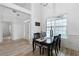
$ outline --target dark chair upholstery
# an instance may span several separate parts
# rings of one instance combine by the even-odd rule
[[[53,41],[54,43],[54,45],[52,45],[56,47],[54,47],[56,56],[58,53],[59,53],[61,45],[61,34],[57,35],[59,36],[54,36],[58,38]]]
[[[53,55],[53,49],[55,51],[55,55],[59,54],[58,53],[58,49],[60,46],[59,45],[60,43],[59,38],[59,34],[58,36],[54,36],[52,46],[51,51],[51,55]],[[48,48],[43,46],[43,53],[44,55],[44,51]]]
[[[41,38],[40,33],[34,33],[34,39],[38,39]]]
[[[54,36],[54,38],[53,38],[52,48],[51,48],[51,56],[53,54],[53,50],[55,50],[55,54],[57,55],[61,47],[61,34],[59,34],[58,36]],[[32,44],[35,47],[33,48],[33,53],[36,48],[36,46],[38,46],[40,50],[40,54],[41,54],[41,49],[42,49],[42,52],[44,54],[44,51],[46,51],[47,50],[46,46],[42,46],[40,44],[36,43],[34,44],[34,41],[35,41],[40,38],[41,39],[41,33],[34,33],[33,44]],[[43,48],[43,49],[42,48]]]
[[[57,50],[58,40],[58,36],[54,36],[52,44],[51,48],[52,47],[50,50],[52,56],[53,54],[53,50],[55,50],[55,54],[57,55]],[[43,53],[42,51],[43,55],[45,50],[46,51],[48,47],[47,46],[43,46]]]
[[[58,42],[58,36],[54,36],[52,47],[52,51],[55,50],[55,54],[57,55],[58,48],[57,50]],[[52,52],[51,51],[51,53],[52,53]]]
[[[33,44],[32,43],[33,47],[33,53],[35,49],[36,51],[36,46],[38,46],[40,50],[40,55],[41,53],[41,45],[40,44],[35,42],[35,41],[39,42],[36,40],[41,39],[41,33],[34,33]]]
[[[58,48],[60,51],[61,45],[61,34],[59,34],[58,37],[58,46],[59,44]]]

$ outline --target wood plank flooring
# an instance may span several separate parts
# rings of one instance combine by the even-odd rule
[[[16,41],[12,40],[5,40],[1,43],[0,44],[0,56],[47,56],[47,53],[43,54],[45,55],[40,55],[39,50],[40,49],[35,49],[37,50],[33,53],[32,49],[32,45],[26,40],[25,39],[22,39],[18,40],[14,40]],[[72,54],[73,50],[72,51],[66,48],[63,48],[62,50],[62,47],[60,52],[59,52],[58,56],[69,56],[70,54],[70,56],[74,55],[75,56],[79,56],[79,53],[74,51],[74,54],[73,52]],[[69,51],[69,53],[66,52]]]
[[[0,56],[10,56],[23,55],[26,53],[29,53],[27,52],[32,51],[32,48],[30,43],[26,40],[22,39],[22,40],[13,41],[11,40],[5,41],[1,43],[0,44]]]

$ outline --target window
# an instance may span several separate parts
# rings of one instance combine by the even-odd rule
[[[66,33],[67,29],[66,26],[67,28],[67,21],[66,17],[64,18],[58,18],[54,20],[48,19],[47,22],[47,37],[50,37],[50,33],[51,25],[53,30],[53,35],[56,35],[61,34],[61,37],[66,39],[67,37],[67,31]]]

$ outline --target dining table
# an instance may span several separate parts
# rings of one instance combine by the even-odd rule
[[[41,48],[43,47],[46,46],[47,48],[47,55],[50,56],[52,52],[51,50],[53,46],[52,47],[53,43],[53,38],[46,38],[48,39],[38,40],[33,40],[33,50],[34,52],[36,43],[40,45]],[[41,51],[41,50],[40,48],[40,53]]]

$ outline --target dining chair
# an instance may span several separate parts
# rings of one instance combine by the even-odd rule
[[[52,56],[53,54],[53,50],[55,50],[55,54],[57,55],[57,50],[58,40],[58,36],[54,36],[50,50]],[[47,52],[48,46],[45,46],[43,45],[42,49],[42,53],[43,55],[46,50]]]
[[[52,48],[51,52],[52,50],[51,54],[52,54],[54,49],[56,57],[58,53],[58,36],[54,36],[52,47]]]
[[[60,52],[61,44],[61,34],[59,34],[58,37],[58,49]]]
[[[56,56],[59,52],[61,47],[61,34],[58,34],[56,43],[55,52]]]
[[[41,49],[42,45],[40,44],[42,40],[41,39],[41,33],[34,33],[34,36],[32,44],[33,46],[33,53],[36,49],[36,46],[38,46],[38,47],[40,51],[39,50],[41,56]]]

